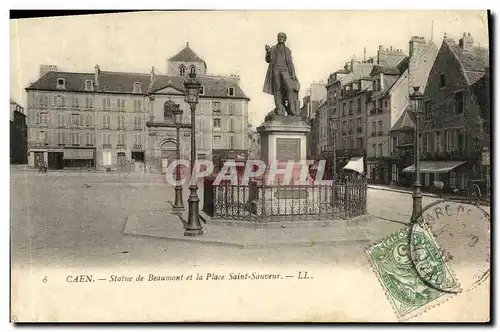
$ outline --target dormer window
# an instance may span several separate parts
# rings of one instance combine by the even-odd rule
[[[92,91],[93,89],[93,81],[91,80],[86,80],[85,83],[85,90],[88,91]]]
[[[185,73],[186,69],[184,65],[181,65],[179,68],[179,76],[185,76]]]
[[[64,78],[58,78],[57,81],[57,88],[60,89],[64,89],[66,88],[65,83],[66,83]]]
[[[133,93],[140,93],[142,92],[141,87],[141,83],[139,82],[134,82],[133,89]]]
[[[206,87],[202,86],[201,85],[199,94],[201,95],[205,95],[205,88]]]
[[[192,74],[196,74],[196,68],[193,64],[190,68],[190,73]]]
[[[230,87],[229,89],[228,87],[228,94],[229,96],[233,96],[235,95],[235,91],[234,87]]]

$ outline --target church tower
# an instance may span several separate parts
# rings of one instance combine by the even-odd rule
[[[167,60],[167,76],[188,76],[189,72],[195,71],[197,75],[206,75],[207,66],[204,60],[197,56],[193,50],[189,47],[189,43],[187,41],[185,48],[175,55]]]

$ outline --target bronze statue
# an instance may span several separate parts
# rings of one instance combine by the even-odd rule
[[[278,115],[291,115],[295,116],[299,115],[298,102],[298,93],[300,89],[300,85],[297,79],[290,49],[284,44],[287,37],[285,33],[281,32],[277,34],[277,45],[271,47],[268,45],[265,46],[266,53],[265,60],[269,64],[264,84],[263,92],[270,94],[274,96],[275,104],[276,108],[271,113]]]

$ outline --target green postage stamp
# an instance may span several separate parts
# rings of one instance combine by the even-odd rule
[[[406,228],[382,240],[368,249],[367,253],[376,274],[400,321],[409,319],[444,301],[454,294],[460,291],[458,282],[447,265],[440,249],[434,237],[426,226],[414,228]]]

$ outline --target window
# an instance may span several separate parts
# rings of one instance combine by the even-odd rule
[[[435,135],[434,139],[435,145],[435,151],[438,153],[440,153],[441,149],[441,140],[440,133],[441,132],[437,131],[433,134]]]
[[[234,113],[235,105],[233,103],[229,103],[228,106],[228,114],[230,115],[234,115]]]
[[[460,151],[465,151],[465,137],[463,131],[463,129],[460,129],[456,131],[457,135],[457,141],[456,139],[457,145],[457,150]]]
[[[85,124],[87,127],[92,126],[92,116],[89,114],[87,114],[85,118]]]
[[[66,82],[64,78],[58,78],[57,81],[57,88],[60,89],[65,89],[65,84]]]
[[[221,113],[221,102],[213,102],[213,113]]]
[[[125,117],[122,115],[118,115],[117,118],[117,126],[119,129],[123,129],[125,126]]]
[[[65,143],[65,136],[63,132],[59,131],[57,134],[57,144],[60,145],[64,145]]]
[[[80,125],[80,119],[79,114],[72,114],[71,117],[72,121],[71,119],[71,124],[74,125]]]
[[[72,100],[72,107],[78,109],[79,107],[79,98],[77,97],[73,97]]]
[[[362,112],[361,103],[361,98],[358,98],[357,101],[357,112],[360,113]]]
[[[361,128],[362,127],[361,122],[362,121],[361,117],[358,117],[356,121],[358,129],[359,128]]]
[[[89,109],[93,108],[93,98],[91,97],[86,97],[85,106],[88,110]]]
[[[184,65],[181,65],[179,68],[179,76],[185,76],[185,69],[186,69]]]
[[[91,80],[86,80],[85,83],[85,90],[89,91],[93,90],[93,81]]]
[[[61,108],[65,108],[66,106],[66,97],[60,96],[61,95],[57,96],[57,106]]]
[[[432,117],[432,103],[430,101],[426,101],[428,102],[425,102],[425,118],[426,120],[430,120]]]
[[[441,73],[440,76],[440,85],[439,85],[441,88],[446,86],[446,77],[445,73]]]
[[[381,142],[378,146],[379,152],[378,150],[379,156],[380,157],[384,156],[383,155],[383,145]]]
[[[430,174],[428,173],[424,173],[424,186],[428,187],[429,185],[430,187]]]
[[[133,85],[133,93],[140,93],[142,92],[141,83],[139,82],[134,82]]]
[[[48,114],[46,113],[40,113],[40,123],[43,124],[47,124],[48,122]]]
[[[396,164],[392,164],[392,181],[397,182],[398,182],[398,165]]]
[[[351,101],[349,101],[349,115],[352,115],[353,113],[353,102]]]
[[[190,68],[190,73],[192,74],[196,74],[196,68],[193,64]]]
[[[72,132],[71,139],[71,144],[74,145],[80,145],[80,133],[78,132]]]
[[[392,150],[395,155],[397,152],[398,141],[398,137],[392,137]]]
[[[125,107],[125,99],[119,98],[117,100],[117,108],[119,111],[123,111]]]
[[[429,132],[426,132],[425,135],[425,152],[431,152],[432,150],[432,146],[430,140],[431,136]]]
[[[64,114],[62,113],[58,113],[57,116],[57,126],[59,127],[63,127],[64,125]]]
[[[342,114],[344,116],[346,116],[347,108],[347,103],[345,102],[343,103]]]
[[[464,92],[462,91],[460,91],[455,93],[455,113],[456,115],[461,114],[464,112]]]
[[[53,96],[50,98],[51,104],[52,106],[56,106],[57,104],[57,96]]]
[[[103,115],[103,127],[105,128],[109,128],[110,126],[110,116],[108,115]]]
[[[118,134],[118,141],[117,145],[120,146],[124,146],[126,143],[125,136],[126,135],[122,132]]]
[[[205,87],[204,86],[200,86],[200,90],[199,94],[201,95],[205,95]]]
[[[111,143],[111,135],[108,133],[102,133],[102,143],[105,147],[106,146],[110,147]]]
[[[213,121],[213,127],[216,128],[220,129],[221,127],[221,119],[219,118],[214,118]]]
[[[377,144],[372,144],[372,151],[373,157],[376,157],[377,156],[376,145]]]
[[[103,98],[103,109],[110,109],[110,105],[111,103],[110,98]]]
[[[134,146],[138,147],[141,146],[142,146],[141,137],[141,135],[137,133],[134,133],[133,138],[134,142]]]
[[[140,112],[142,109],[142,100],[138,99],[136,100],[134,100],[134,111],[136,112]]]
[[[93,138],[93,134],[90,132],[86,132],[85,138],[85,142],[86,146],[90,146],[94,145]]]
[[[141,116],[135,116],[134,119],[134,129],[142,129],[142,120]]]
[[[374,120],[372,123],[372,133],[375,134],[377,130],[376,129],[376,123]],[[373,134],[372,136],[374,136]]]
[[[229,149],[233,149],[234,147],[234,136],[232,135],[230,136],[229,137]]]
[[[227,130],[231,131],[234,131],[234,120],[235,122],[234,118],[232,118],[228,121],[229,129]]]
[[[213,143],[214,147],[220,147],[220,144],[221,136],[213,136]]]
[[[382,134],[383,132],[383,123],[381,119],[379,122],[378,120],[378,128],[379,134]]]
[[[235,91],[234,87],[229,87],[228,90],[228,95],[231,96],[235,96]]]

